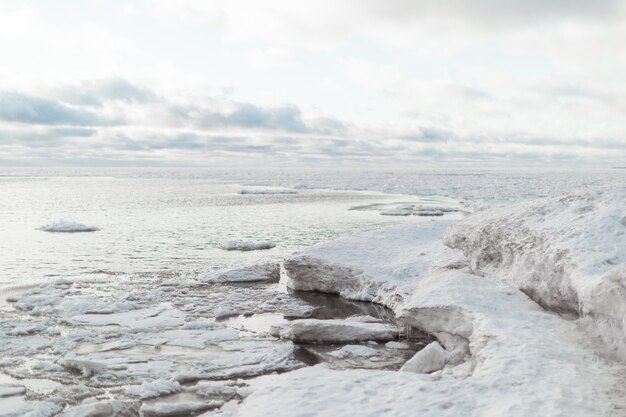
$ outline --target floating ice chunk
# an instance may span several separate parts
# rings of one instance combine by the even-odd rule
[[[254,186],[250,186],[239,190],[239,194],[245,195],[248,194],[258,194],[262,195],[273,194],[297,194],[298,191],[293,189],[281,187]]]
[[[137,397],[143,400],[146,399],[153,398],[174,393],[181,391],[181,387],[179,383],[175,381],[174,382],[163,379],[158,379],[150,382],[144,381],[140,386],[131,386],[126,389],[126,394],[130,396]]]
[[[413,212],[413,207],[412,205],[410,206],[405,206],[393,208],[381,211],[380,213],[381,215],[392,216],[408,216],[412,214]]]
[[[82,376],[87,377],[94,375],[107,370],[107,365],[102,363],[97,362],[83,359],[64,358],[59,360],[58,363],[65,368],[70,369],[76,370],[80,372]]]
[[[410,347],[407,343],[392,341],[385,343],[385,347],[389,349],[406,350],[410,349]]]
[[[220,246],[221,249],[229,251],[248,251],[265,250],[273,248],[277,245],[274,242],[270,241],[246,242],[247,241],[230,241]]]
[[[62,407],[57,403],[45,401],[26,401],[21,397],[10,397],[2,400],[2,404],[0,406],[0,415],[3,417],[51,417],[58,414]]]
[[[356,321],[344,320],[299,319],[291,321],[288,329],[282,336],[293,341],[303,343],[345,343],[374,340],[381,341],[386,341],[398,338],[398,328],[394,325],[379,323],[365,323]]]
[[[376,349],[362,345],[345,345],[339,349],[328,354],[337,358],[358,357],[369,357],[374,356],[378,353]]]
[[[52,344],[51,340],[40,336],[21,336],[15,337],[4,335],[0,331],[0,352],[15,355],[32,355],[45,349],[50,347]]]
[[[106,401],[95,402],[83,404],[78,406],[65,409],[60,415],[60,417],[137,417],[140,405],[139,401],[108,400]]]
[[[225,402],[221,401],[210,401],[206,402],[168,402],[146,403],[143,404],[140,411],[143,417],[160,417],[181,416],[185,416],[220,407]]]
[[[443,216],[444,214],[444,212],[443,211],[435,210],[418,210],[412,213],[415,215],[420,216]]]
[[[39,230],[50,232],[62,232],[66,233],[87,232],[92,232],[100,230],[98,227],[83,224],[71,221],[60,220],[60,221],[48,224],[40,227]]]
[[[5,384],[7,385],[4,384],[0,385],[0,398],[8,397],[25,394],[26,390],[25,387],[19,385]]]
[[[239,338],[239,331],[229,328],[216,328],[214,329],[188,330],[184,329],[168,330],[157,333],[142,336],[139,341],[144,344],[155,345],[166,344],[168,345],[194,348],[199,349],[203,348],[211,344],[216,344],[223,341],[236,340]]]
[[[204,273],[198,276],[199,280],[207,282],[218,282],[222,283],[235,282],[256,282],[260,281],[271,282],[278,282],[280,279],[280,265],[272,263],[250,266],[226,271],[217,271]]]
[[[125,312],[108,314],[83,314],[74,316],[68,321],[78,325],[104,326],[109,325],[117,325],[126,327],[137,328],[168,327],[184,324],[185,315],[182,311],[173,308],[167,304],[163,304],[158,306],[154,307],[133,310]]]
[[[448,353],[444,350],[438,342],[433,342],[418,352],[401,367],[400,372],[428,373],[442,369],[445,365],[446,361],[448,357]]]
[[[305,365],[294,358],[294,346],[291,342],[279,343],[272,341],[252,341],[250,342],[242,342],[226,343],[220,346],[230,354],[207,361],[190,364],[176,375],[175,379],[180,382],[204,379],[219,380],[256,376],[273,372],[289,371]]]

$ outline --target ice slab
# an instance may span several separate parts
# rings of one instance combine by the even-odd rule
[[[50,232],[70,233],[85,232],[92,232],[100,230],[98,227],[87,225],[72,221],[68,221],[60,220],[61,221],[50,223],[40,227],[39,230]]]
[[[247,241],[230,241],[220,246],[221,249],[229,251],[248,251],[265,250],[273,248],[277,245],[274,242],[270,241],[246,242]]]
[[[163,304],[155,307],[142,308],[119,313],[105,314],[82,314],[71,317],[69,321],[77,325],[103,326],[110,325],[115,325],[134,328],[151,328],[168,327],[183,324],[186,316],[182,311],[174,308],[167,304]]]
[[[280,279],[280,264],[268,263],[266,264],[255,265],[224,271],[215,271],[199,274],[198,279],[205,282],[225,283],[234,282],[258,282],[262,281],[267,282],[278,282]]]
[[[371,323],[347,320],[329,319],[331,320],[305,319],[297,319],[289,322],[287,326],[280,334],[281,337],[292,340],[299,343],[321,343],[325,344],[334,343],[344,343],[375,340],[376,341],[387,341],[397,339],[399,332],[397,326],[383,323]]]

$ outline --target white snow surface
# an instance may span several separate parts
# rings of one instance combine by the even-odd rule
[[[347,298],[377,302],[392,308],[401,321],[434,334],[445,351],[438,357],[446,363],[431,367],[432,374],[370,370],[333,370],[323,366],[310,367],[280,375],[265,376],[252,381],[249,395],[238,409],[237,416],[378,416],[382,415],[413,416],[619,416],[624,414],[624,364],[603,359],[587,346],[578,323],[545,310],[520,290],[513,280],[500,276],[495,266],[482,276],[476,274],[474,254],[458,244],[469,256],[460,256],[460,251],[443,246],[444,229],[451,223],[436,220],[383,229],[315,246],[296,254],[285,262],[290,287],[299,290],[331,292]],[[623,263],[623,243],[618,241],[623,213],[618,209],[623,199],[599,194],[583,205],[578,197],[569,202],[553,199],[525,207],[536,207],[526,215],[493,211],[470,216],[447,234],[447,243],[454,236],[469,235],[479,247],[483,239],[498,241],[490,234],[489,219],[519,219],[508,230],[497,235],[506,243],[508,234],[515,236],[552,230],[551,243],[541,247],[544,252],[567,246],[570,259],[581,259],[578,271],[621,277],[622,267],[611,263]],[[516,253],[535,249],[531,240],[507,246],[510,259],[516,259]],[[623,308],[625,299],[614,287],[606,300]],[[551,286],[550,277],[544,281],[534,281],[535,291]],[[580,220],[588,211],[587,204],[596,207],[595,214]],[[472,235],[473,225],[484,226],[484,231]],[[432,364],[437,360],[431,358],[420,365]],[[572,229],[562,230],[568,222],[573,223]],[[524,221],[536,209],[536,216]],[[541,211],[547,220],[541,224]],[[608,265],[600,260],[613,259]]]
[[[520,289],[546,308],[575,316],[583,316],[580,324],[586,328],[593,342],[602,353],[626,361],[626,194],[618,190],[569,195],[494,209],[475,214],[451,228],[446,234],[445,241],[450,246],[463,250],[469,261],[472,272]]]
[[[273,248],[277,245],[274,242],[270,241],[246,242],[248,241],[233,240],[235,241],[230,241],[220,246],[221,249],[229,251],[246,251],[265,250]]]
[[[291,289],[303,291],[318,291],[337,294],[348,299],[381,303],[392,307],[409,294],[416,283],[416,278],[423,274],[435,259],[444,249],[441,237],[445,229],[451,222],[447,220],[434,220],[430,219],[376,230],[357,235],[342,238],[308,248],[285,260],[284,266],[289,277],[287,285]]]
[[[47,224],[39,228],[40,230],[50,232],[62,232],[66,233],[87,232],[92,232],[100,230],[98,227],[82,224],[77,222],[71,221],[60,220],[60,221]]]

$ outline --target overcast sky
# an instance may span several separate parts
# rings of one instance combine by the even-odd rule
[[[137,0],[0,1],[0,165],[39,165],[314,166],[533,165],[626,165],[626,1],[598,0],[189,0]]]

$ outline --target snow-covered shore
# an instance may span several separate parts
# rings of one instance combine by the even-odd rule
[[[435,335],[448,353],[444,368],[431,374],[363,370],[335,371],[319,365],[284,374],[257,378],[250,387],[252,392],[239,408],[237,415],[332,416],[426,415],[441,416],[624,416],[624,364],[598,355],[608,353],[620,357],[623,347],[625,296],[624,290],[626,245],[623,195],[600,193],[548,199],[477,213],[456,224],[434,220],[387,228],[322,244],[302,251],[285,262],[290,289],[336,293],[346,298],[377,302],[390,307],[406,323]],[[582,317],[573,321],[574,313]]]

